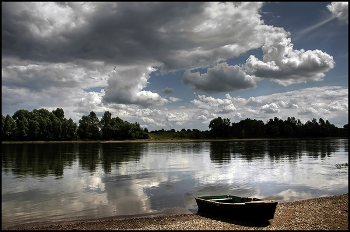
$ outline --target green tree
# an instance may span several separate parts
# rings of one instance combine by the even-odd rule
[[[50,116],[51,126],[52,124],[51,131],[51,135],[50,137],[54,140],[61,140],[62,136],[62,123],[61,119],[58,118],[55,114],[51,114]]]
[[[62,140],[66,140],[70,141],[72,140],[76,140],[77,134],[77,128],[78,128],[77,124],[70,118],[68,121],[65,117],[62,122]]]
[[[63,121],[64,117],[64,112],[62,108],[57,108],[57,109],[52,111],[53,114],[61,121]]]
[[[27,121],[31,118],[31,114],[28,110],[20,109],[22,110],[17,110],[12,117],[16,123],[16,135],[17,139],[22,140],[26,140],[28,139],[29,129],[29,121]]]
[[[88,116],[85,116],[85,115],[79,120],[78,133],[79,137],[82,139],[95,140],[100,138],[100,132],[99,127],[100,123],[99,120],[96,115],[92,110]]]
[[[212,119],[209,124],[210,132],[212,135],[212,137],[228,137],[230,133],[230,119],[226,118],[227,119],[222,119],[221,117],[217,117],[219,118]]]
[[[37,121],[37,116],[33,116],[29,122],[29,140],[35,141],[39,139],[41,134],[40,126],[38,120]]]
[[[3,114],[2,116],[1,127],[1,134],[4,135],[4,128],[5,118],[6,118]]]
[[[7,114],[4,121],[3,132],[4,137],[2,138],[5,140],[12,140],[16,139],[16,132],[17,128],[16,127],[16,123],[13,118],[9,115]]]
[[[285,136],[290,137],[293,135],[293,129],[290,125],[286,124],[285,123],[284,130]]]
[[[102,117],[100,123],[101,132],[103,140],[104,139],[111,139],[113,136],[112,120],[112,116],[110,112],[108,111],[106,111]]]
[[[91,139],[100,139],[100,128],[99,130],[100,123],[98,118],[94,112],[92,110],[89,115],[90,124],[89,126],[89,130],[91,133],[92,134]]]

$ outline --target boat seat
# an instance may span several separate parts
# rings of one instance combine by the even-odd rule
[[[212,201],[223,201],[232,200],[232,198],[220,198],[216,199],[209,199]]]

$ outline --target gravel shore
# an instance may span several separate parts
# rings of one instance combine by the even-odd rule
[[[274,218],[265,222],[256,222],[242,221],[206,215],[189,214],[185,214],[166,216],[140,217],[136,218],[99,220],[70,223],[62,223],[58,224],[24,227],[19,228],[15,227],[1,229],[14,230],[348,230],[348,194],[326,197],[283,203],[278,203]]]

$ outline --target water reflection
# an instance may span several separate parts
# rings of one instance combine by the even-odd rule
[[[52,174],[58,178],[62,178],[64,169],[73,165],[77,158],[78,154],[77,144],[7,144],[2,146],[2,171],[6,173],[10,171],[17,177],[22,178],[29,176],[36,177],[44,177]]]
[[[320,158],[325,159],[342,147],[344,152],[348,152],[348,140],[289,140],[257,141],[222,142],[200,143],[156,143],[152,144],[142,143],[121,143],[116,144],[84,143],[80,144],[76,143],[40,144],[4,144],[2,150],[2,171],[6,173],[10,171],[17,177],[24,177],[29,175],[33,177],[44,177],[50,175],[54,175],[60,179],[63,175],[64,170],[70,167],[78,160],[81,168],[91,173],[95,173],[101,163],[105,173],[111,173],[113,167],[116,168],[123,163],[131,161],[138,161],[143,154],[188,154],[186,155],[205,153],[208,146],[211,162],[220,164],[229,163],[235,158],[240,157],[249,162],[258,159],[262,159],[267,155],[272,162],[287,158],[290,161],[297,161],[304,155],[312,157],[316,159]]]
[[[195,196],[229,193],[234,195],[258,197],[282,201],[298,200],[327,195],[346,193],[348,188],[348,169],[338,169],[334,164],[347,162],[348,158],[347,148],[348,140],[341,139],[337,140],[291,140],[220,142],[174,143],[101,143],[33,144],[4,144],[2,151],[2,214],[3,226],[41,220],[75,220],[85,218],[91,219],[104,217],[153,213],[173,208],[185,209],[195,213],[196,209]]]

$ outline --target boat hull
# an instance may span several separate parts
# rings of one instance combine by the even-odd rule
[[[232,203],[228,200],[225,201],[223,196],[214,196],[216,197],[220,197],[224,200],[218,201],[213,200],[208,197],[196,197],[195,199],[197,203],[198,207],[198,213],[207,213],[227,217],[240,219],[253,220],[266,220],[273,219],[274,215],[278,202],[270,200],[262,200],[254,198],[244,198],[247,199],[253,199],[248,202],[238,202]],[[227,198],[229,195],[224,196]]]

